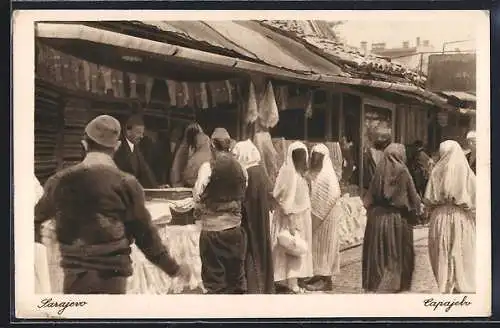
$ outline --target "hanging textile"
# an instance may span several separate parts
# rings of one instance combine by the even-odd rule
[[[286,86],[278,86],[276,89],[276,103],[278,107],[278,110],[281,111],[287,109],[288,105],[288,87]]]
[[[129,80],[129,84],[130,88],[129,95],[130,98],[137,98],[137,75],[133,73],[127,73]]]
[[[225,83],[227,91],[228,97],[228,103],[231,104],[233,103],[233,94],[234,90],[231,81],[227,80],[226,79]]]
[[[171,106],[176,107],[177,105],[177,91],[176,82],[172,80],[165,80],[165,81],[167,85],[170,102]]]
[[[218,90],[217,92],[217,87],[214,82],[210,82],[208,83],[208,87],[211,97],[211,107],[217,107],[217,97]]]
[[[145,99],[147,104],[149,104],[151,100],[151,94],[153,87],[154,82],[154,78],[150,77],[145,77]]]
[[[201,82],[203,83],[200,83],[201,101],[201,108],[205,109],[209,108],[208,96],[207,91],[207,85],[205,82]]]
[[[92,81],[91,75],[92,77],[91,72],[90,63],[86,61],[82,61],[82,63],[85,79],[85,90],[87,91],[91,91],[91,79]]]
[[[190,97],[189,93],[189,89],[187,83],[188,82],[181,82],[181,104],[182,106],[180,107],[184,107],[188,106],[189,98]]]
[[[108,94],[109,92],[113,92],[112,76],[112,72],[110,68],[103,66],[101,66],[101,72],[103,77],[104,85],[104,94]]]
[[[265,127],[270,128],[274,127],[279,121],[279,117],[278,110],[274,93],[272,83],[269,81],[265,90],[260,99],[259,104],[259,111],[260,125]]]
[[[307,118],[311,118],[313,113],[313,105],[314,93],[313,91],[309,91],[308,94],[308,100],[307,105],[305,111],[305,115]]]
[[[246,123],[253,123],[257,120],[258,116],[258,107],[254,82],[250,81],[248,98],[247,111]]]

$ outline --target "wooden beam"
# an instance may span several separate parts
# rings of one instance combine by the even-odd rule
[[[332,141],[332,122],[333,118],[332,111],[334,110],[333,105],[333,95],[331,91],[327,91],[326,107],[325,114],[325,137],[327,141]]]
[[[344,134],[344,94],[341,92],[339,95],[339,106],[338,125],[338,140],[340,141],[342,137]]]
[[[365,116],[365,105],[364,98],[361,98],[360,119],[360,123],[359,121],[360,127],[360,142],[359,155],[358,153],[359,159],[359,184],[360,190],[363,190],[363,180],[364,176],[363,171],[364,169],[363,156],[365,144],[364,140],[365,124],[364,126]]]

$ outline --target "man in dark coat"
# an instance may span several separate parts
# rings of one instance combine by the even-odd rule
[[[47,220],[55,218],[57,239],[59,243],[61,255],[61,266],[64,270],[63,293],[68,294],[126,294],[127,278],[133,274],[130,245],[133,241],[149,260],[170,276],[178,276],[182,279],[188,280],[191,272],[186,265],[179,266],[163,244],[145,206],[144,193],[143,189],[135,177],[118,169],[112,158],[113,154],[120,145],[120,124],[115,118],[102,114],[86,126],[83,144],[87,152],[83,162],[58,172],[47,181],[43,195],[35,206],[35,242],[41,243],[41,226]]]
[[[153,173],[138,146],[144,135],[144,122],[140,116],[132,116],[127,120],[122,138],[121,146],[114,155],[114,160],[119,169],[135,176],[144,188],[157,188],[157,183]]]

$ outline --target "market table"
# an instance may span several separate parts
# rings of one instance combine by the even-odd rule
[[[187,293],[204,293],[201,277],[201,261],[199,255],[199,243],[200,225],[184,218],[188,224],[178,225],[172,225],[172,218],[183,212],[189,217],[190,210],[194,205],[191,196],[186,198],[174,200],[151,198],[147,201],[147,206],[157,227],[163,242],[168,248],[174,258],[180,263],[186,263],[191,267],[193,275],[190,281],[181,281],[177,278],[171,278],[147,260],[141,251],[133,243],[131,255],[134,273],[128,280],[127,294],[164,294]],[[340,234],[341,250],[361,242],[366,224],[366,213],[359,198],[345,195],[340,200],[336,208]],[[49,268],[49,272],[53,293],[58,294],[62,293],[63,274],[60,265],[60,255],[55,233],[53,221],[49,221],[43,228],[44,243],[47,247],[47,252]]]

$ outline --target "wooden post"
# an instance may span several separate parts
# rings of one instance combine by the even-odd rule
[[[338,140],[340,141],[342,137],[344,134],[343,128],[344,126],[344,121],[343,123],[344,117],[344,105],[343,94],[342,91],[339,95],[339,106],[338,125]]]
[[[360,135],[359,162],[359,183],[360,191],[364,190],[363,189],[363,177],[364,179],[363,170],[364,170],[363,155],[365,144],[364,140],[365,128],[364,124],[365,112],[365,103],[364,98],[361,98],[360,119]]]
[[[332,121],[333,117],[332,112],[334,108],[333,107],[333,95],[332,93],[329,89],[327,92],[326,106],[325,111],[325,137],[327,141],[332,141]]]

